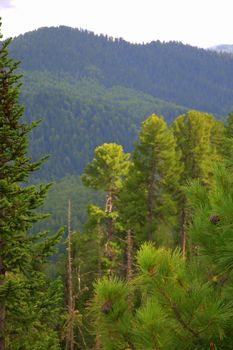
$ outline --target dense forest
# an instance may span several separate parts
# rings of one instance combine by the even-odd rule
[[[232,239],[233,225],[232,215],[233,209],[233,114],[230,110],[226,119],[222,120],[205,111],[180,106],[159,100],[157,96],[123,86],[107,86],[107,82],[83,76],[76,82],[63,72],[49,73],[43,67],[43,52],[50,52],[50,40],[41,39],[46,49],[25,57],[24,70],[37,58],[41,63],[41,71],[21,73],[19,61],[11,58],[19,40],[59,30],[97,40],[93,34],[64,28],[39,30],[16,39],[3,41],[0,48],[0,242],[0,350],[181,350],[232,350],[233,307],[232,292],[233,243]],[[40,147],[50,143],[52,157],[61,142],[59,161],[57,169],[56,157],[51,161],[55,170],[51,176],[37,170],[46,163],[46,148]],[[106,46],[141,50],[141,46],[131,46],[122,40],[97,37]],[[200,56],[211,57],[220,64],[226,61],[230,70],[231,57],[205,53],[200,50]],[[77,146],[80,142],[94,151],[92,157]],[[182,44],[170,43],[165,45],[154,43],[158,47],[183,48]],[[157,106],[167,113],[166,118],[150,110]],[[41,183],[52,177],[61,177],[54,185]],[[75,147],[80,169],[72,168]],[[106,127],[101,129],[99,139],[93,140],[96,130],[101,123]],[[40,113],[45,120],[43,127],[34,121]],[[85,140],[85,133],[93,123],[93,132]],[[17,48],[27,52],[27,45],[21,42]],[[56,70],[56,62],[51,57],[51,66]],[[141,117],[133,112],[134,108],[141,111]],[[93,115],[93,122],[87,120],[88,113]],[[74,118],[76,111],[82,118]],[[62,119],[64,123],[54,130]],[[57,115],[56,123],[50,124]],[[23,104],[27,100],[25,113]],[[121,125],[128,125],[126,131]],[[47,219],[47,212],[53,215]],[[107,128],[116,132],[108,133]],[[64,218],[66,226],[63,230]]]
[[[147,44],[131,44],[121,39],[114,39],[102,35],[98,36],[91,32],[62,26],[58,28],[43,28],[18,37],[12,42],[11,53],[17,59],[22,60],[22,69],[29,71],[47,71],[60,74],[67,73],[78,79],[89,76],[96,79],[105,86],[110,87],[118,85],[141,91],[163,100],[175,103],[179,105],[221,115],[225,115],[232,107],[233,86],[231,75],[233,64],[233,59],[231,55],[223,55],[175,42],[163,43],[158,41]]]
[[[25,118],[29,123],[34,118],[41,120],[41,124],[32,133],[30,151],[35,159],[49,153],[50,158],[40,171],[39,177],[49,179],[60,179],[64,176],[81,174],[87,161],[91,160],[95,147],[105,142],[116,142],[122,144],[128,150],[132,150],[134,140],[141,122],[144,118],[155,111],[159,114],[165,115],[170,122],[175,116],[185,111],[186,109],[171,103],[162,101],[146,94],[122,87],[116,86],[110,89],[106,89],[93,79],[85,78],[79,81],[66,77],[60,78],[47,73],[41,72],[37,73],[26,73],[24,77],[24,86],[22,96],[22,102],[26,107]]]
[[[142,45],[131,44],[121,39],[116,39],[86,31],[64,27],[57,28],[44,28],[19,36],[13,40],[10,49],[11,55],[22,62],[20,67],[24,76],[21,98],[25,109],[25,117],[27,122],[38,118],[43,121],[31,134],[30,150],[35,160],[46,154],[50,154],[50,160],[41,167],[39,178],[54,180],[70,174],[74,175],[81,174],[87,161],[91,160],[95,147],[105,142],[115,142],[121,144],[127,152],[131,152],[141,122],[151,114],[163,115],[169,123],[176,117],[189,109],[196,109],[213,114],[219,118],[224,118],[233,108],[233,85],[231,77],[233,66],[233,56],[203,50],[176,42],[162,43],[158,41]]]

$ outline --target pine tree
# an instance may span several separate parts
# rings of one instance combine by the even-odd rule
[[[191,179],[198,179],[202,185],[210,187],[212,176],[212,165],[218,162],[222,161],[222,148],[224,141],[224,127],[222,123],[216,120],[211,115],[193,110],[188,112],[184,115],[177,117],[174,121],[172,125],[177,145],[177,150],[180,155],[180,159],[182,166],[182,171],[180,181],[181,186],[183,186]],[[186,205],[186,199],[181,190],[179,203],[180,211],[180,238],[183,255],[184,257],[186,254],[186,233],[188,221],[188,215]]]
[[[217,349],[231,349],[232,343],[227,335],[230,331],[233,319],[232,301],[224,296],[228,289],[216,289],[217,283],[211,281],[200,271],[200,264],[187,264],[178,251],[162,248],[157,249],[150,243],[145,243],[137,254],[139,271],[131,286],[122,280],[104,278],[95,284],[95,294],[92,305],[93,316],[96,321],[95,328],[99,335],[104,350],[119,350],[125,348],[141,350],[147,349],[174,350],[182,349],[186,350]],[[134,295],[134,301],[131,311],[128,307],[127,299],[133,289]]]
[[[108,268],[109,275],[111,274],[116,267],[116,263],[117,257],[120,253],[119,245],[116,241],[116,234],[114,237],[114,226],[115,228],[118,215],[114,207],[120,190],[122,187],[123,182],[128,172],[129,164],[129,154],[124,154],[122,146],[115,144],[103,144],[95,149],[94,158],[91,163],[88,163],[82,176],[83,183],[87,186],[98,190],[102,190],[106,194],[105,207],[104,209],[94,206],[89,207],[90,220],[95,223],[98,232],[104,231],[99,228],[106,226],[107,236],[104,240],[105,252],[105,262]]]
[[[67,246],[67,307],[68,319],[66,333],[66,342],[65,349],[68,350],[73,350],[75,341],[74,340],[74,331],[75,309],[75,297],[73,289],[73,273],[72,252],[71,231],[71,203],[69,199],[68,204],[68,234],[67,241],[68,239]]]
[[[232,168],[233,160],[233,112],[232,112],[228,114],[227,119],[225,125],[225,135],[224,146],[222,150],[223,155],[226,160],[227,165]]]
[[[142,123],[137,142],[134,149],[132,157],[132,164],[125,185],[121,194],[122,208],[122,213],[125,217],[134,234],[139,233],[141,237],[140,241],[147,240],[156,240],[156,230],[158,234],[159,226],[164,222],[169,223],[174,216],[176,211],[175,199],[174,195],[179,177],[179,168],[177,155],[175,151],[175,141],[172,132],[168,128],[162,117],[152,115],[146,121]]]
[[[232,290],[233,244],[232,236],[233,230],[232,212],[233,208],[233,183],[231,171],[222,164],[217,164],[212,171],[212,184],[210,188],[202,185],[198,179],[191,180],[184,189],[191,215],[188,231],[194,253],[191,261],[183,259],[180,251],[162,248],[157,248],[150,243],[145,243],[140,249],[137,255],[137,263],[138,271],[131,284],[115,278],[108,279],[104,278],[99,280],[95,285],[95,292],[92,304],[92,310],[95,321],[95,328],[99,335],[104,350],[119,350],[125,348],[133,350],[155,349],[162,350],[200,350],[204,349],[219,350],[230,350],[233,346],[232,336],[233,316]],[[127,308],[127,300],[130,295],[132,299],[131,309]]]
[[[46,257],[52,254],[54,246],[60,239],[60,232],[53,236],[48,237],[46,232],[30,236],[29,231],[34,222],[42,218],[35,210],[43,203],[49,185],[41,185],[37,187],[29,184],[29,176],[38,169],[43,160],[34,163],[28,156],[28,134],[36,124],[28,125],[22,121],[23,109],[18,102],[20,90],[20,80],[21,76],[16,73],[19,63],[9,58],[8,49],[11,39],[1,43],[0,52],[0,177],[0,225],[1,229],[0,248],[0,349],[31,349],[32,342],[35,349],[47,348],[55,350],[59,349],[58,339],[51,318],[56,315],[59,308],[60,282],[54,282],[56,286],[47,282],[43,270],[43,265],[46,261]],[[50,328],[51,334],[48,334]]]

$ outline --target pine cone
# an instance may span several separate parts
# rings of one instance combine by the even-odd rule
[[[209,219],[212,224],[216,225],[220,220],[220,219],[219,215],[212,215],[212,217],[211,215]]]
[[[110,299],[105,302],[104,303],[101,307],[101,312],[105,314],[109,314],[109,313],[112,309],[112,302]]]

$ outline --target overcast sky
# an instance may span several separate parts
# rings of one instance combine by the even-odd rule
[[[219,44],[233,44],[233,26],[232,22],[233,14],[233,0],[0,0],[0,14],[3,23],[2,28],[2,33],[4,37],[15,36],[45,26],[54,26],[65,25],[89,30],[99,34],[100,33],[115,37],[121,37],[130,42],[149,42],[154,40],[167,41],[173,40],[196,46],[205,48]]]

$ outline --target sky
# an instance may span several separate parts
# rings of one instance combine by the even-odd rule
[[[2,30],[3,38],[12,37],[46,26],[55,26],[64,25],[72,27],[90,30],[97,34],[106,34],[115,38],[121,38],[134,43],[145,43],[158,40],[163,41],[177,41],[199,47],[205,48],[221,44],[233,44],[232,14],[233,12],[233,0],[0,0],[0,17],[2,17]]]

